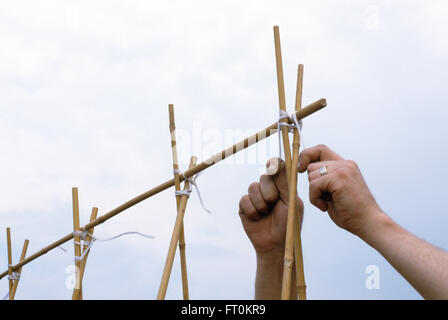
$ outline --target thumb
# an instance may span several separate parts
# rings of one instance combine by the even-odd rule
[[[280,197],[286,204],[289,198],[288,183],[288,179],[286,173],[286,165],[284,161],[280,158],[272,158],[266,163],[267,169],[267,174],[272,176],[276,187],[279,191]]]

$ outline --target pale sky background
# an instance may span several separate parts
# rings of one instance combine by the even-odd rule
[[[12,227],[13,259],[16,264],[25,238],[30,239],[29,253],[33,253],[72,231],[71,187],[79,187],[82,225],[88,223],[91,207],[98,206],[102,215],[131,198],[172,177],[170,141],[167,104],[174,103],[184,170],[190,154],[194,152],[202,160],[230,144],[223,136],[230,130],[252,133],[277,120],[278,108],[272,26],[280,25],[287,99],[291,111],[294,101],[297,63],[305,64],[303,105],[325,97],[329,107],[303,121],[305,145],[327,144],[343,156],[357,161],[380,206],[402,226],[439,247],[448,248],[445,181],[448,177],[446,88],[448,69],[448,2],[440,1],[75,1],[0,1],[0,150],[0,263],[2,273],[7,267],[5,227]],[[241,226],[237,212],[239,199],[262,171],[266,160],[277,155],[277,135],[233,160],[219,164],[203,173],[198,181],[206,205],[214,212],[211,216],[202,210],[196,194],[191,195],[185,219],[190,295],[192,299],[253,299],[256,256]],[[109,237],[125,231],[138,231],[156,236],[154,240],[131,236],[93,245],[84,280],[84,299],[155,299],[176,213],[172,188],[136,206],[95,229],[97,237]],[[309,299],[421,299],[411,286],[376,252],[359,239],[334,225],[332,221],[309,203],[307,175],[299,175],[299,193],[306,203],[303,233],[304,260]],[[70,299],[71,291],[66,288],[66,268],[73,263],[73,243],[65,243],[66,252],[55,250],[24,267],[16,299]],[[179,262],[177,254],[166,298],[182,298]],[[377,265],[380,270],[380,290],[368,290],[365,285],[367,265]],[[0,280],[0,295],[7,293],[7,278]],[[255,162],[249,160],[254,151],[259,151]]]

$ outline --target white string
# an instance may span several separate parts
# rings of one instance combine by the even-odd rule
[[[14,272],[14,270],[11,275],[8,275],[8,280],[16,280],[16,281],[20,279],[20,274],[18,272]],[[9,300],[9,298],[10,292],[8,291],[4,297],[3,296],[2,300]],[[13,265],[8,265],[11,266]]]
[[[183,190],[176,190],[175,193],[175,197],[184,195],[188,197],[189,197],[192,191],[192,185],[196,189],[199,200],[202,207],[207,213],[211,214],[212,212],[208,209],[205,206],[199,190],[199,187],[197,185],[196,179],[200,176],[201,172],[195,175],[194,178],[186,178],[183,174],[183,172],[177,169],[174,169],[174,174],[178,174],[184,176],[185,181],[188,181],[190,184],[188,188]]]
[[[74,232],[73,233],[74,236],[78,236],[80,237],[82,241],[80,242],[76,242],[76,241],[73,243],[80,245],[87,246],[81,256],[75,256],[75,262],[77,262],[83,260],[86,255],[89,251],[93,245],[95,241],[100,241],[102,242],[114,240],[120,237],[133,234],[150,239],[154,239],[154,236],[145,234],[139,232],[133,231],[125,232],[115,236],[108,238],[99,238],[94,236],[85,230],[84,229],[82,230],[78,230]],[[92,237],[90,241],[86,241],[86,239],[87,235],[88,236]]]
[[[296,112],[294,112],[290,115],[285,111],[280,109],[279,111],[278,130],[278,134],[279,154],[279,158],[282,158],[282,136],[280,130],[281,127],[287,127],[289,133],[293,133],[296,128],[298,131],[301,144],[302,147],[305,148],[305,146],[303,142],[303,136],[301,131],[303,126],[302,121],[297,119]],[[292,121],[291,125],[287,122],[280,121],[285,119]]]
[[[12,272],[12,274],[10,275],[8,275],[8,279],[11,280],[19,280],[20,278],[20,274],[17,272]]]

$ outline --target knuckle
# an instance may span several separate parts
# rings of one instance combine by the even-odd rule
[[[310,172],[316,169],[317,165],[318,164],[312,163],[307,166],[307,171]]]
[[[355,161],[351,160],[346,160],[346,162],[350,168],[355,169],[359,168],[358,167],[357,163]]]
[[[328,150],[328,147],[326,145],[322,144],[318,144],[316,147],[322,151],[324,151]]]
[[[340,169],[335,172],[336,176],[341,179],[345,179],[347,176],[346,170],[345,167],[341,167]]]
[[[246,200],[247,195],[243,195],[245,196],[242,196],[239,202],[239,208],[242,209],[244,208],[244,204]]]
[[[250,184],[248,188],[249,195],[250,194],[254,192],[258,189],[259,185],[259,183],[258,182],[254,182]]]
[[[278,191],[276,192],[270,192],[265,195],[266,199],[266,201],[271,202],[271,203],[276,201],[278,198]]]
[[[250,208],[250,199],[249,194],[248,196],[247,194],[243,196],[240,201],[240,207],[244,210],[248,210],[246,209]]]
[[[352,171],[353,169],[349,167],[343,167],[338,170],[338,174],[339,178],[344,179],[342,180],[347,180],[351,175],[352,177]]]

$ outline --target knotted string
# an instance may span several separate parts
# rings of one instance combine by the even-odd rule
[[[287,127],[289,133],[293,133],[295,128],[296,129],[297,129],[299,134],[300,142],[301,145],[304,149],[305,147],[303,140],[302,129],[303,123],[302,125],[302,120],[298,120],[297,117],[296,112],[293,112],[290,116],[287,112],[283,110],[279,110],[278,131],[279,158],[281,159],[282,157],[282,136],[280,131],[281,127]],[[280,120],[285,120],[283,119],[287,119],[291,121],[292,121],[292,123],[284,122]]]
[[[8,280],[18,281],[20,278],[20,274],[17,272],[13,271],[11,275],[8,275]],[[9,298],[10,291],[8,291],[4,297],[3,296],[2,300],[8,300]],[[9,265],[10,268],[13,265]]]
[[[17,272],[12,272],[12,274],[10,275],[8,275],[8,279],[11,280],[19,280],[20,278],[20,274]]]
[[[198,188],[196,180],[200,175],[201,173],[196,174],[193,179],[192,177],[188,178],[184,176],[183,172],[177,169],[174,169],[174,174],[178,174],[184,177],[185,181],[188,181],[190,184],[188,188],[184,190],[176,190],[175,193],[175,197],[184,195],[188,197],[189,197],[192,191],[192,185],[196,189],[199,200],[202,207],[207,213],[211,214],[212,212],[208,209],[205,206],[199,190],[199,186]]]
[[[87,246],[81,256],[75,256],[75,262],[77,262],[83,260],[86,255],[89,251],[93,245],[95,241],[102,241],[100,242],[110,241],[116,239],[125,235],[135,234],[149,239],[154,239],[154,236],[145,234],[138,232],[135,231],[125,232],[110,238],[99,238],[94,236],[90,233],[84,229],[80,230],[78,230],[74,232],[73,233],[74,236],[78,236],[80,237],[82,241],[78,242],[74,241],[74,243],[79,245],[86,246]],[[87,236],[91,236],[91,240],[89,241],[86,240]]]

